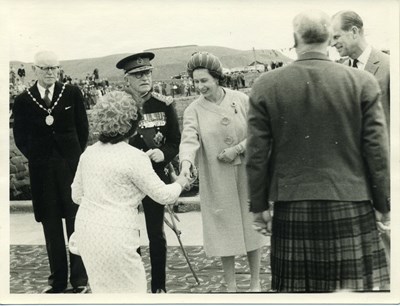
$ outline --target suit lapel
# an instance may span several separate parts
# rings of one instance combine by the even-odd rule
[[[62,85],[58,82],[55,83],[55,84],[52,100],[52,106],[56,100],[57,100],[60,93],[61,93]]]
[[[56,81],[53,94],[52,102],[51,106],[53,107],[55,102],[57,101],[62,90],[63,84]],[[64,108],[63,101],[63,99],[60,99],[57,105],[57,106],[54,107],[52,114],[55,116],[61,113]]]
[[[379,67],[379,63],[380,61],[378,57],[377,56],[377,51],[373,49],[372,48],[370,56],[365,66],[364,70],[369,72],[375,75],[376,72]]]
[[[41,97],[40,93],[37,86],[37,81],[29,90],[32,95],[37,101],[40,104],[46,108],[48,107]],[[32,101],[33,103],[35,102],[33,101]]]

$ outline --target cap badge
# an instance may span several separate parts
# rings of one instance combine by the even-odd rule
[[[138,57],[140,58],[137,58],[137,64],[143,64],[143,62],[144,62],[142,58]]]

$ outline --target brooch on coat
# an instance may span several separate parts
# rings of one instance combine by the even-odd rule
[[[239,113],[237,111],[236,104],[237,103],[233,102],[232,101],[231,106],[234,110],[235,114]]]
[[[153,139],[155,144],[157,145],[155,146],[161,146],[162,142],[164,138],[164,136],[159,130],[155,135]]]

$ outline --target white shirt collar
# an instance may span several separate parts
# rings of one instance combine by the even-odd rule
[[[46,88],[45,88],[38,83],[40,82],[37,82],[37,87],[39,91],[41,98],[43,99],[45,95]],[[51,101],[53,96],[55,85],[55,84],[54,84],[48,88],[49,92],[49,97]]]
[[[358,69],[363,70],[365,69],[365,66],[370,56],[372,49],[371,45],[368,45],[364,50],[361,55],[357,58],[358,60],[358,61],[357,65]]]

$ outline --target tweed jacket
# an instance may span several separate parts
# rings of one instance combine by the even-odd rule
[[[250,107],[248,120],[249,126],[247,144],[247,165],[250,193],[250,210],[257,213],[266,209],[269,201],[329,200],[348,201],[357,201],[372,200],[376,209],[382,213],[390,210],[390,188],[388,132],[380,98],[379,84],[370,73],[332,62],[324,54],[310,52],[301,55],[297,61],[285,67],[266,73],[259,78],[253,87],[250,98]]]
[[[65,85],[64,92],[51,113],[54,118],[54,122],[51,126],[46,124],[45,119],[48,113],[37,105],[26,90],[17,97],[13,106],[14,120],[13,129],[15,142],[17,147],[28,160],[29,166],[31,184],[33,205],[36,219],[40,222],[41,200],[43,187],[44,174],[49,161],[55,151],[67,162],[71,171],[73,177],[77,167],[81,153],[85,149],[88,137],[88,122],[82,94],[78,87],[70,85]],[[47,109],[46,103],[42,100],[36,83],[29,90],[31,94],[41,106]],[[64,84],[56,82],[51,107],[55,104],[62,90]],[[70,190],[71,182],[66,182],[65,190]]]

